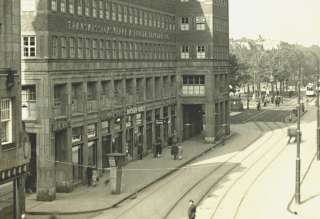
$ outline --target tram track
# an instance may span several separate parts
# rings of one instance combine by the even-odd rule
[[[245,147],[244,149],[239,152],[223,163],[217,168],[214,169],[207,174],[196,183],[183,194],[180,197],[171,207],[163,218],[170,218],[171,214],[181,201],[189,194],[198,186],[203,182],[206,180],[216,172],[223,166],[228,162],[229,162],[242,152],[242,151],[246,149]],[[215,187],[232,172],[237,168],[239,167],[239,165],[235,165],[228,170],[217,180],[207,189],[206,190],[200,198],[200,200],[196,203],[200,203],[208,194]],[[265,143],[273,137],[274,131],[270,126],[266,126],[270,129],[271,133],[270,136],[263,141],[253,152],[249,153],[242,159],[238,163],[240,164],[246,160],[248,159],[259,151]],[[257,127],[261,130],[261,126],[256,123],[255,123]],[[263,155],[258,158],[257,161],[262,158],[260,157],[266,156],[264,152]],[[276,147],[273,147],[268,150],[267,149],[267,153],[273,149]]]
[[[253,168],[257,166],[257,163],[262,162],[263,158],[277,148],[280,143],[276,144],[271,148],[267,148],[266,153],[264,153],[252,162],[253,164],[248,167],[243,174],[242,174],[234,181],[233,182],[223,194],[222,198],[221,198],[217,204],[213,213],[212,215],[211,213],[210,219],[214,218],[219,208],[227,196],[237,183],[247,175]],[[264,172],[272,163],[276,158],[278,158],[287,146],[286,146],[281,149],[281,151],[277,153],[275,157],[273,157],[272,162],[269,162],[263,169],[263,171],[259,172],[258,176],[253,179],[255,183],[258,179]],[[236,213],[233,218],[236,218],[237,214],[239,211],[241,203],[244,201],[244,197],[242,197],[241,202],[237,207]],[[205,196],[204,195],[200,201],[200,203],[201,203],[207,195],[214,187],[213,185],[212,187]],[[245,194],[246,195],[249,191],[249,189],[246,189]],[[253,182],[251,182],[249,188],[251,188],[253,184]],[[227,174],[223,177],[226,177],[228,173],[225,173]]]

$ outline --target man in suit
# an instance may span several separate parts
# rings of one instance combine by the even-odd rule
[[[193,200],[189,200],[188,216],[189,219],[195,219],[196,213],[196,207]]]

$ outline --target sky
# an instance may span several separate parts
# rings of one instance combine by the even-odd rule
[[[320,0],[229,0],[229,7],[230,12],[229,16],[230,20],[230,37],[238,39],[242,37],[255,38],[260,34],[265,38],[278,41],[285,41],[291,43],[297,43],[307,46],[316,45],[320,45]]]

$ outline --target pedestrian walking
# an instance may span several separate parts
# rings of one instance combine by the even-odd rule
[[[179,149],[177,145],[178,144],[175,144],[172,146],[171,153],[173,156],[174,160],[177,160],[178,156]]]
[[[196,207],[193,200],[189,200],[188,216],[189,219],[195,219],[196,217]]]
[[[91,186],[92,179],[93,169],[90,165],[89,167],[88,165],[86,173],[87,175],[87,185],[88,187]]]
[[[155,144],[156,150],[156,157],[161,157],[162,151],[162,147],[161,140],[158,138],[156,142],[156,146]]]
[[[260,100],[257,104],[257,110],[260,111],[261,109],[261,105]]]
[[[141,143],[138,143],[138,157],[141,161],[143,157],[143,147]]]

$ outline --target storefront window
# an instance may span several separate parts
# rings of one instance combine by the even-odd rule
[[[97,163],[97,150],[96,141],[92,141],[88,142],[88,165],[95,167],[96,167]]]

